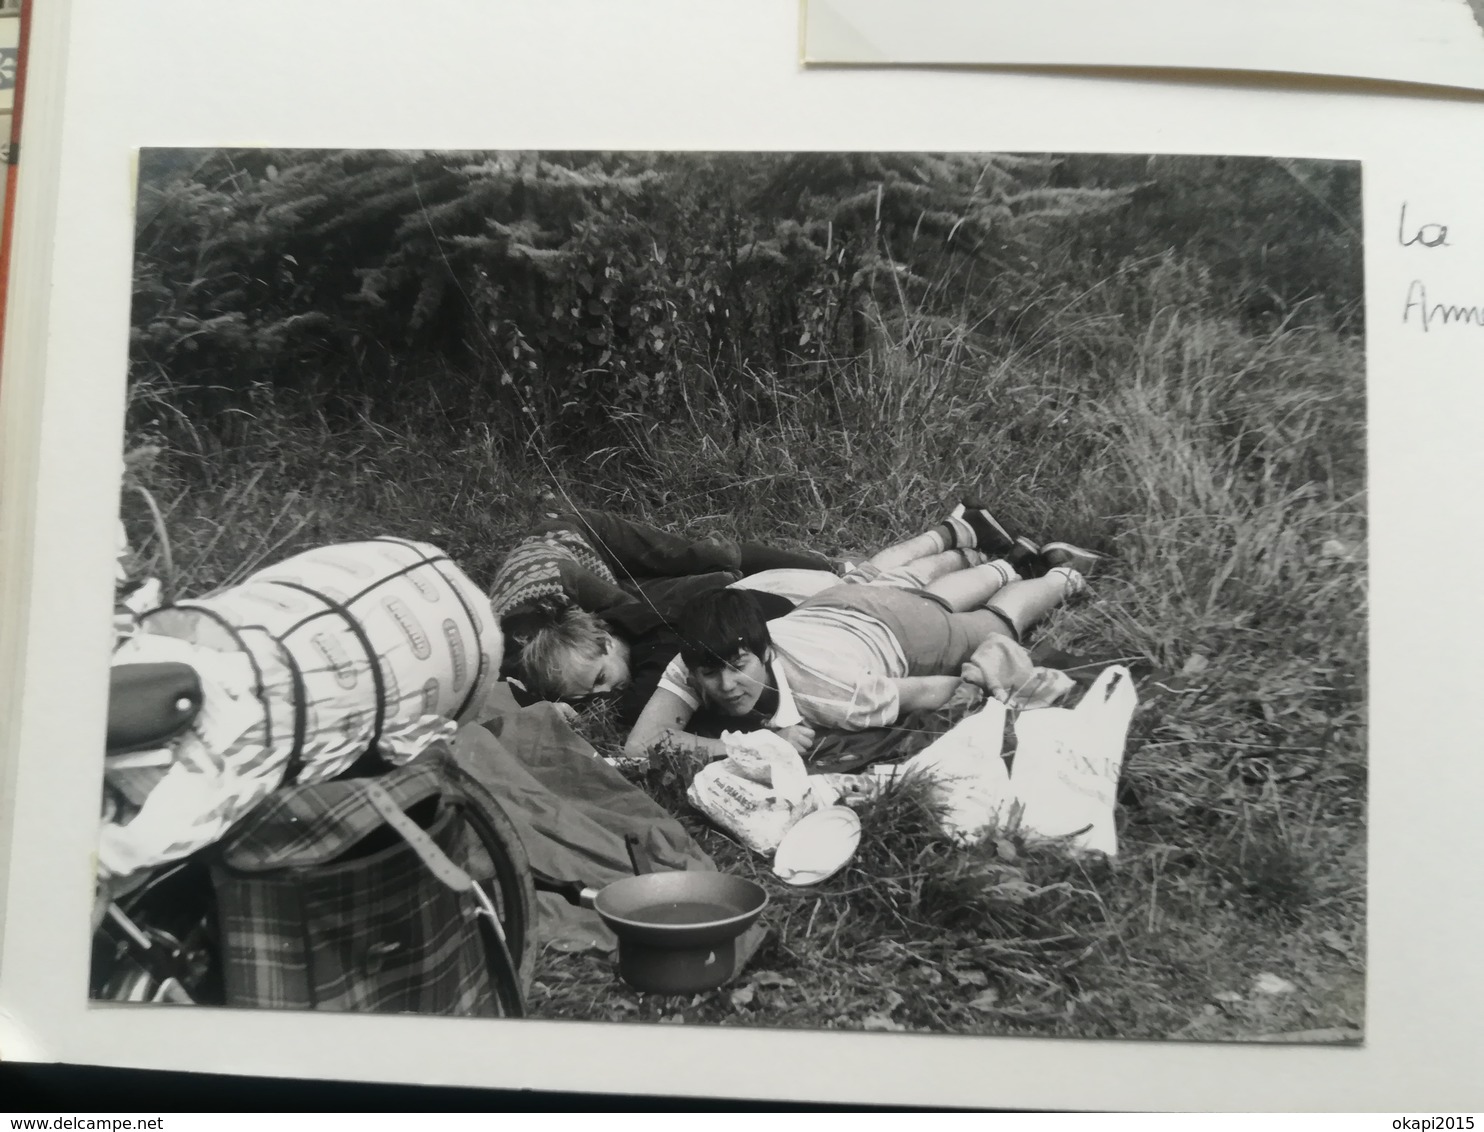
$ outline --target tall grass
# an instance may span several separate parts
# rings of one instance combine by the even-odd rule
[[[332,417],[309,400],[263,391],[249,410],[211,425],[180,415],[170,388],[135,384],[130,445],[161,450],[132,472],[161,504],[179,592],[226,585],[256,564],[319,543],[387,532],[439,543],[482,582],[532,519],[570,504],[610,508],[666,526],[755,537],[845,554],[868,552],[934,523],[963,495],[982,498],[1004,521],[1036,537],[1073,539],[1113,555],[1087,602],[1056,614],[1043,631],[1068,650],[1140,660],[1147,668],[1125,768],[1129,794],[1116,869],[1087,872],[1055,855],[1029,855],[1008,867],[993,847],[951,852],[901,811],[867,824],[872,842],[838,890],[779,894],[778,937],[763,958],[795,985],[786,996],[775,981],[741,1006],[723,992],[689,1009],[697,1020],[857,1024],[884,1017],[894,1026],[1033,1033],[1216,1036],[1360,1025],[1363,987],[1365,588],[1363,369],[1359,342],[1303,317],[1256,329],[1185,293],[1180,266],[1162,260],[1058,302],[1031,338],[981,339],[970,326],[917,317],[879,322],[867,357],[814,359],[789,371],[747,375],[748,388],[703,396],[716,378],[699,373],[676,419],[609,421],[618,441],[592,453],[512,442],[508,421],[478,418],[481,376],[453,369],[409,376],[400,402]],[[657,1017],[669,1008],[615,997],[607,969],[564,958],[543,968],[543,1010],[554,1015]],[[139,495],[124,497],[140,572],[163,565],[162,548]],[[726,867],[763,874],[760,865],[697,824],[697,831]],[[1253,976],[1268,970],[1298,984],[1294,995],[1268,999],[1248,993]],[[618,738],[595,716],[585,724],[600,746]],[[1038,896],[1006,887],[1007,867]]]

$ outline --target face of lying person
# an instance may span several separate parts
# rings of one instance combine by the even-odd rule
[[[708,706],[723,714],[731,716],[744,716],[753,710],[768,684],[769,673],[765,662],[751,651],[744,649],[725,664],[694,669],[693,674]]]
[[[582,700],[620,690],[628,686],[631,678],[628,651],[626,644],[609,635],[604,650],[594,657],[573,656],[567,666],[567,700]]]

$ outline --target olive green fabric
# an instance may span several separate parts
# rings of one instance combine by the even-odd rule
[[[624,836],[637,833],[654,869],[715,870],[713,862],[675,818],[595,754],[595,750],[570,727],[555,706],[546,702],[520,707],[502,685],[496,715],[486,723],[462,727],[454,744],[457,761],[494,793],[522,837],[533,870],[557,881],[575,881],[595,889],[633,873]],[[553,893],[538,893],[538,943],[570,951],[615,949],[617,940],[592,911],[575,907]]]

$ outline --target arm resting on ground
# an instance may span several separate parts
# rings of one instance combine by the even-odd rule
[[[726,747],[721,741],[688,734],[685,729],[694,714],[694,709],[676,694],[664,688],[657,688],[641,712],[625,744],[624,754],[631,758],[648,757],[669,741],[679,749],[714,758],[726,755]]]

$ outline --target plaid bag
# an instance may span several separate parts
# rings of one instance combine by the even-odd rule
[[[281,789],[258,806],[225,840],[211,870],[216,899],[226,1005],[350,1011],[464,1015],[519,1014],[533,958],[527,939],[534,900],[530,872],[519,838],[492,796],[457,766],[442,744],[415,762],[376,778],[350,778]]]

